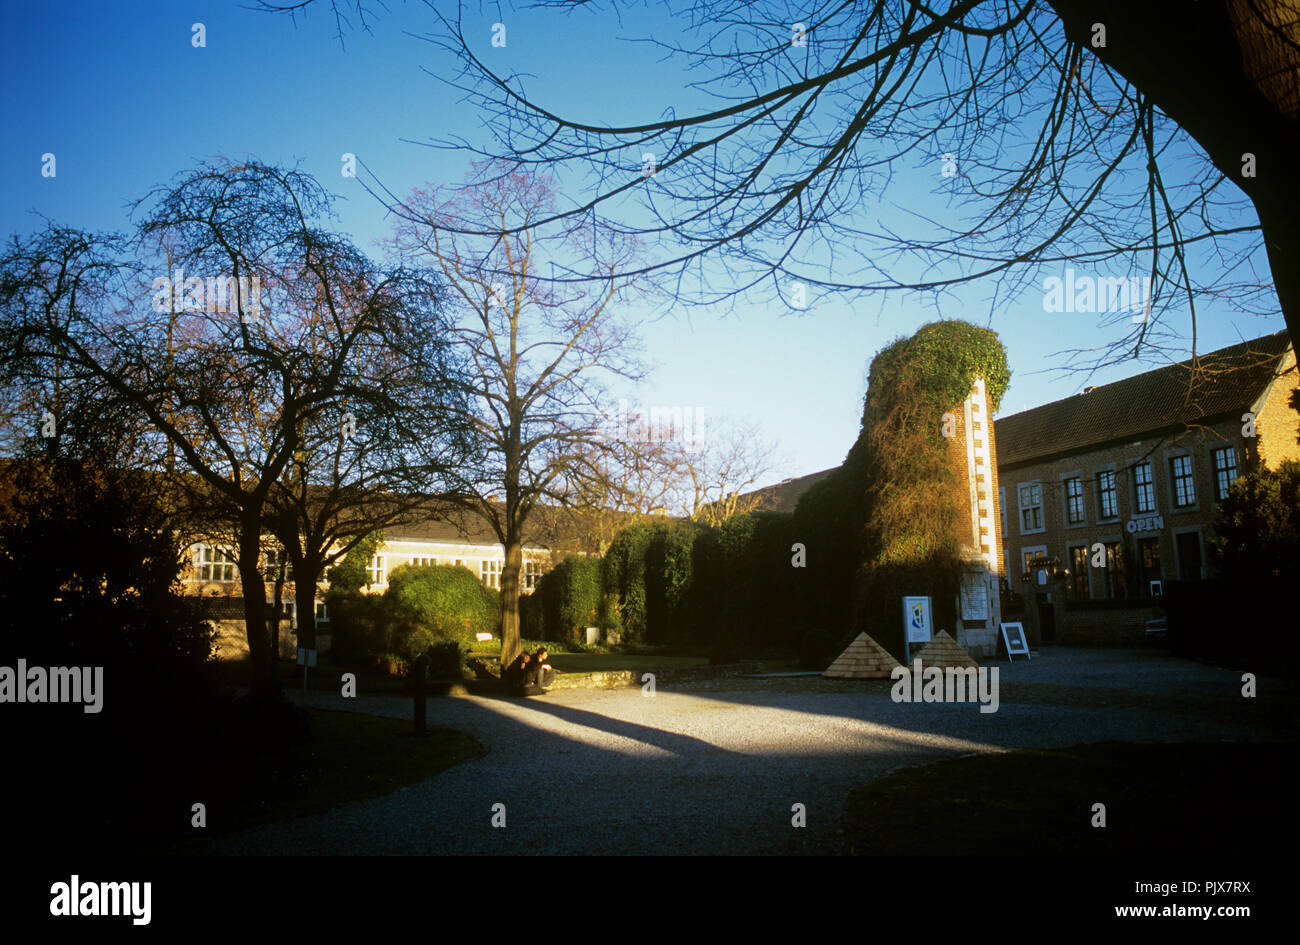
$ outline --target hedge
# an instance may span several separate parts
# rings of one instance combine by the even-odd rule
[[[434,565],[402,565],[390,571],[388,588],[383,597],[383,609],[390,626],[390,649],[415,656],[435,644],[455,641],[467,650],[476,642],[476,633],[497,631],[500,621],[500,593],[487,587],[468,569],[460,566]]]

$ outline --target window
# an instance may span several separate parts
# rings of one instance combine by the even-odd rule
[[[502,562],[498,560],[482,560],[480,574],[482,583],[486,586],[496,589],[500,589],[500,577],[502,569]]]
[[[540,564],[535,561],[529,560],[524,562],[524,589],[528,591],[534,590],[541,575],[541,571]]]
[[[1024,533],[1043,530],[1042,506],[1042,489],[1040,483],[1024,483],[1019,486],[1019,503],[1021,519],[1021,531]]]
[[[1082,481],[1077,476],[1064,480],[1064,487],[1066,507],[1066,519],[1068,524],[1080,524],[1084,522],[1084,503]]]
[[[272,548],[264,552],[264,565],[263,572],[267,581],[273,582],[278,579],[280,563],[284,553],[283,548]],[[293,581],[293,570],[291,561],[285,560],[285,581]]]
[[[1047,550],[1046,546],[1035,546],[1037,547],[1022,548],[1022,575],[1028,575],[1032,581],[1033,577],[1033,569],[1031,569],[1029,562],[1035,558],[1046,557]]]
[[[386,572],[384,556],[376,554],[372,558],[370,563],[367,567],[367,582],[371,585],[382,585],[386,583]]]
[[[1188,507],[1195,503],[1195,496],[1191,456],[1179,456],[1171,458],[1171,475],[1174,492],[1174,505],[1178,508]]]
[[[1216,489],[1216,500],[1221,501],[1226,499],[1232,484],[1238,477],[1237,463],[1233,446],[1214,450],[1213,455]]]
[[[1137,555],[1142,581],[1141,587],[1146,596],[1155,596],[1152,584],[1160,581],[1162,577],[1159,542],[1159,538],[1139,539]]]
[[[999,508],[1001,524],[1001,540],[1005,541],[1005,537],[1007,533],[1006,504],[1005,486],[999,486]]]
[[[410,564],[414,566],[433,566],[437,564],[437,559],[434,557],[412,557],[410,560]]]
[[[1127,595],[1124,567],[1124,558],[1121,542],[1115,541],[1105,543],[1106,561],[1106,585],[1110,599],[1124,599]]]
[[[1104,519],[1118,518],[1118,510],[1115,474],[1113,470],[1099,472],[1097,480],[1098,488],[1098,496],[1099,518]]]
[[[1149,461],[1133,466],[1135,513],[1147,513],[1155,511],[1155,496],[1152,472],[1152,465]]]
[[[209,545],[199,545],[195,559],[197,579],[201,581],[207,581],[228,583],[236,581],[236,566],[234,557],[227,552]]]
[[[1070,589],[1075,600],[1088,600],[1090,596],[1089,569],[1089,556],[1087,546],[1081,545],[1070,548]]]

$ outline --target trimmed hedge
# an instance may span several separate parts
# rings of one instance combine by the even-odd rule
[[[585,627],[597,625],[600,619],[602,579],[601,559],[574,555],[567,558],[541,578],[532,594],[521,598],[522,620],[522,635],[529,640],[552,640],[575,644],[585,643]]]
[[[459,566],[435,565],[401,565],[389,574],[388,588],[383,597],[383,611],[389,623],[389,649],[415,657],[433,645],[454,641],[467,650],[475,643],[477,632],[495,632],[500,622],[500,593],[485,586],[469,569]]]
[[[905,594],[931,594],[938,628],[953,628],[960,571],[955,476],[943,431],[943,412],[959,407],[978,377],[983,377],[990,409],[995,409],[1011,378],[1003,348],[992,330],[952,320],[931,323],[881,350],[872,361],[861,430],[843,465],[802,495],[793,515],[762,513],[737,516],[710,530],[690,523],[633,526],[617,534],[604,560],[602,623],[629,642],[709,644],[720,661],[774,647],[799,651],[805,663],[815,665],[864,629],[899,657],[902,652],[901,597]],[[795,544],[802,545],[803,566],[794,566]]]
[[[619,636],[626,643],[644,643],[647,635],[646,612],[645,558],[652,533],[651,526],[635,525],[621,531],[614,538],[603,559],[601,615],[602,625]]]

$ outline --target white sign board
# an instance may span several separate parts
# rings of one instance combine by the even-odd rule
[[[931,597],[926,596],[906,596],[902,598],[904,615],[905,637],[907,643],[927,642],[932,639]]]
[[[1022,623],[1018,622],[1001,623],[1001,630],[1010,663],[1012,655],[1025,655],[1027,659],[1031,658]]]

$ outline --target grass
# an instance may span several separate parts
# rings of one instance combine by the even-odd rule
[[[1291,788],[1276,772],[1278,759],[1290,756],[1292,746],[1252,743],[1162,744],[1099,743],[1058,750],[1022,751],[957,759],[899,771],[855,789],[846,803],[845,824],[853,853],[865,855],[955,855],[978,854],[1046,855],[1117,854],[1226,855],[1256,853],[1264,838],[1276,833],[1277,818],[1290,808]],[[1105,804],[1106,827],[1092,827],[1093,804]]]
[[[319,658],[318,665],[307,670],[307,689],[312,692],[325,692],[340,695],[342,686],[341,675],[347,671],[356,675],[356,692],[358,696],[383,695],[410,695],[410,688],[405,679],[355,667],[334,664],[326,654]],[[247,659],[219,661],[214,668],[221,685],[239,688],[248,687],[252,669]],[[296,663],[289,661],[278,661],[277,666],[282,688],[287,691],[300,691],[302,687],[300,670]]]
[[[470,735],[449,729],[429,728],[427,738],[411,737],[411,722],[352,713],[311,709],[311,735],[301,743],[272,745],[236,756],[212,754],[195,774],[193,795],[207,806],[207,835],[327,811],[346,803],[378,796],[427,779],[455,765],[483,755],[486,749]]]
[[[634,671],[706,666],[709,660],[700,657],[668,656],[627,653],[567,653],[551,655],[550,662],[557,672],[572,674],[615,671]]]

